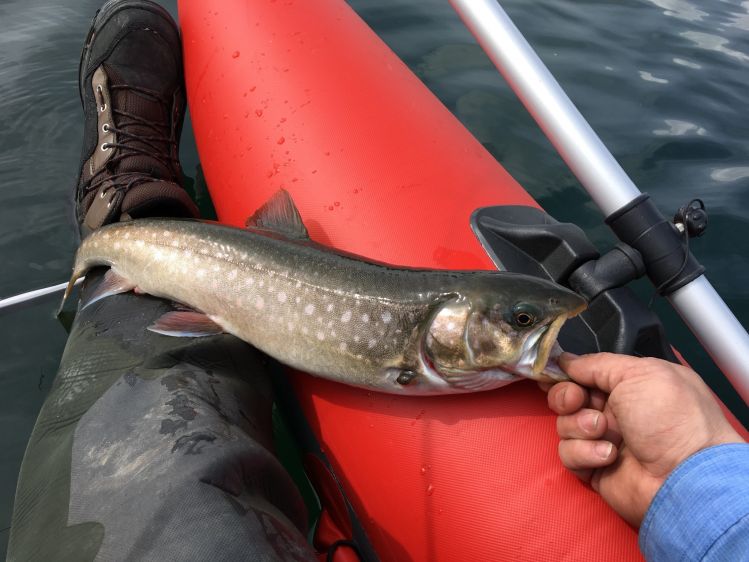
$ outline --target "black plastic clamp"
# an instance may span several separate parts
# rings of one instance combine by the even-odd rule
[[[647,274],[661,295],[667,296],[704,273],[704,268],[689,251],[684,241],[684,235],[667,219],[662,215],[648,195],[643,193],[626,205],[609,216],[605,220],[620,240],[638,251],[642,258]]]

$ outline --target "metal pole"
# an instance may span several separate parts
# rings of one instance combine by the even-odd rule
[[[633,200],[640,192],[577,109],[514,24],[495,0],[449,0],[453,7],[474,36],[605,216],[610,215]],[[704,276],[700,276],[668,297],[670,302],[744,400],[749,403],[749,335]]]

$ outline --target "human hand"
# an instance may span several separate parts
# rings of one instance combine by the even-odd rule
[[[576,382],[561,382],[548,389],[548,405],[558,416],[557,427],[560,438],[559,453],[563,465],[592,486],[615,511],[633,526],[639,526],[656,493],[671,472],[685,459],[704,448],[723,443],[741,443],[745,442],[726,419],[711,391],[698,375],[689,368],[653,358],[642,358],[606,353],[577,356],[565,352],[560,359],[560,366]]]

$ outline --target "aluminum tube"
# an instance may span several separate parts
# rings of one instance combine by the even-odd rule
[[[668,299],[692,332],[712,358],[721,371],[725,374],[744,401],[749,405],[749,335],[704,275],[671,294]]]
[[[640,192],[589,125],[504,11],[495,0],[449,0],[453,7],[576,176],[605,216],[609,216],[638,196]],[[749,404],[749,335],[705,277],[701,276],[669,296],[670,302],[747,404]]]
[[[450,0],[453,7],[501,73],[603,213],[608,216],[638,196],[640,192],[589,125],[504,11],[495,0]]]

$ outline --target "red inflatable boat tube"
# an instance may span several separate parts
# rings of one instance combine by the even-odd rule
[[[494,267],[469,227],[472,211],[490,205],[536,203],[342,0],[224,0],[220,2],[179,1],[189,101],[200,157],[220,221],[239,226],[280,187],[290,191],[314,240],[377,260],[401,265],[457,269]],[[595,493],[562,468],[558,458],[554,416],[546,407],[545,394],[528,381],[489,392],[441,397],[403,397],[368,392],[301,374],[291,376],[298,400],[381,560],[519,560],[640,560],[636,532],[611,511]]]

